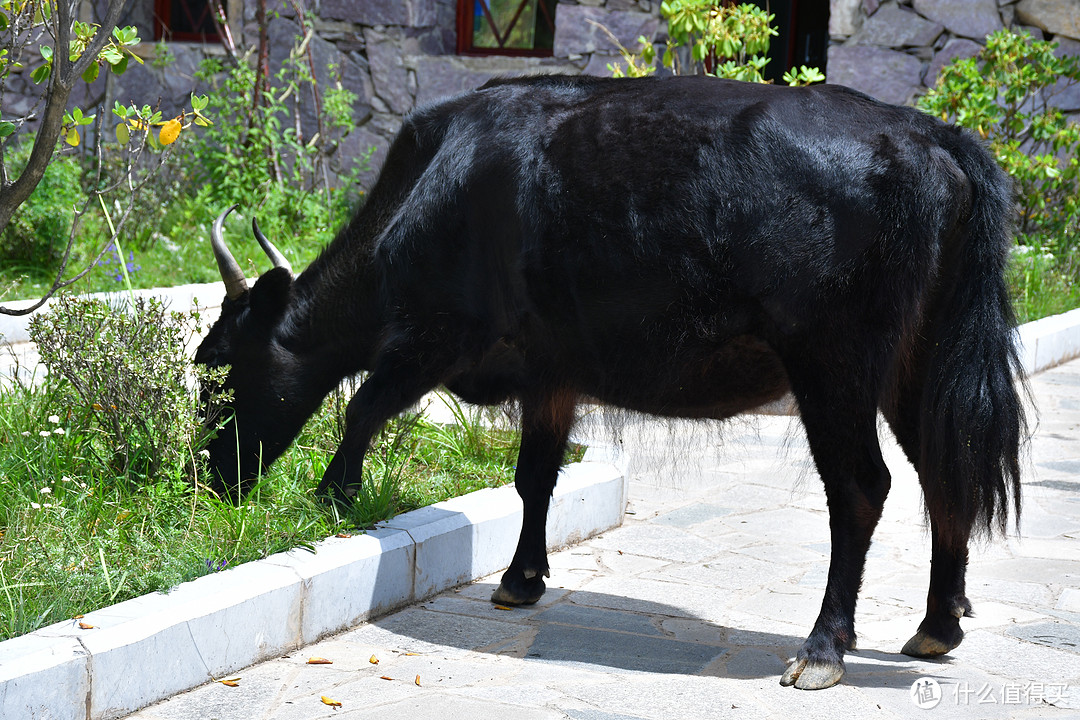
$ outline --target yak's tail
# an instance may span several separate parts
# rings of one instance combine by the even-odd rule
[[[950,133],[948,149],[971,183],[971,215],[955,239],[959,247],[942,249],[944,275],[938,279],[943,292],[929,332],[933,348],[925,384],[920,423],[921,451],[920,472],[928,513],[944,536],[966,543],[968,535],[987,535],[1007,529],[1010,503],[1018,524],[1021,502],[1020,451],[1028,436],[1022,396],[1025,380],[1018,350],[1014,316],[1005,279],[1012,224],[1011,181],[979,145],[966,135]]]

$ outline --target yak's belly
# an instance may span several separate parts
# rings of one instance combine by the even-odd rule
[[[610,358],[581,379],[578,390],[608,404],[652,414],[674,417],[727,418],[779,399],[789,390],[788,380],[780,359],[764,341],[752,336],[738,336],[721,345],[684,343],[677,347],[639,347],[633,352]]]

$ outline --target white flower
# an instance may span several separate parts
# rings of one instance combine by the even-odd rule
[[[200,455],[209,458],[210,454],[208,449],[203,449],[199,451]]]
[[[42,488],[39,491],[40,494],[48,494],[52,493],[52,488],[47,486]]]
[[[35,502],[31,502],[30,504],[32,509],[40,509],[41,505]]]
[[[29,431],[25,431],[20,434],[25,437],[29,437],[30,436],[30,432]]]
[[[43,430],[39,432],[39,435],[44,438],[50,437],[52,433],[47,430]]]
[[[61,478],[61,482],[68,483],[72,481],[70,477],[66,476],[62,476]]]
[[[48,421],[53,424],[59,424],[60,422],[60,418],[56,415],[52,415],[48,417]]]
[[[65,434],[65,430],[60,427],[53,429],[53,433],[59,435],[63,435]]]

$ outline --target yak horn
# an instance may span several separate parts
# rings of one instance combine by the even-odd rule
[[[271,260],[275,268],[285,268],[292,276],[293,272],[290,262],[284,256],[263,234],[260,230],[256,218],[253,217],[252,224],[253,233],[260,245]]]
[[[211,237],[212,248],[225,286],[227,299],[235,300],[248,291],[247,281],[239,265],[225,244],[222,235],[222,226],[225,219],[239,205],[233,205],[218,216],[213,223]]]

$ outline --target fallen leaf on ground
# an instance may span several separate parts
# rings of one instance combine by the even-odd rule
[[[306,664],[317,664],[315,665],[324,664],[332,664],[333,661],[328,659],[320,657],[310,657]]]
[[[403,654],[406,656],[417,656],[422,655],[419,653],[411,652],[407,652]]]
[[[394,679],[393,678],[383,675],[385,676],[380,676],[380,680],[381,679],[390,681]]]
[[[234,677],[236,678],[218,680],[220,683],[229,687],[238,687],[241,679],[240,677]]]
[[[510,607],[496,604],[494,607],[495,609],[505,611],[510,611],[513,609]]]
[[[379,662],[378,658],[374,655],[372,655],[369,659],[369,663],[376,665],[379,663]]]
[[[421,685],[420,680],[420,676],[418,675],[416,675],[415,680],[415,685],[419,686]]]
[[[331,699],[326,696],[321,696],[321,700],[323,704],[334,707],[341,707],[342,703]]]
[[[79,622],[78,624],[79,628],[84,629],[95,629],[95,626],[88,624],[84,622]]]
[[[351,533],[340,532],[342,533],[338,533],[334,536],[337,538],[342,538],[344,539],[353,537]]]

